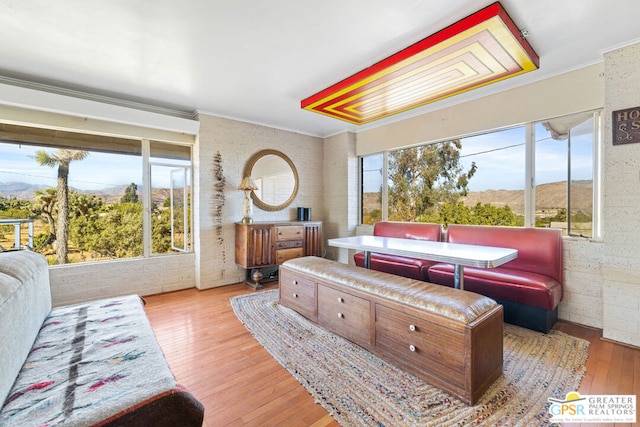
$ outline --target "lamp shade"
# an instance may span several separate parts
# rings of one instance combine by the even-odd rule
[[[238,190],[249,191],[257,190],[258,188],[253,181],[250,176],[245,176],[238,188]]]

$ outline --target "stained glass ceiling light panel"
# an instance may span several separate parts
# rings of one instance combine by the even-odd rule
[[[496,2],[489,6],[350,77],[301,101],[301,108],[360,125],[448,97],[537,69],[539,65],[539,58],[517,28],[500,3]]]

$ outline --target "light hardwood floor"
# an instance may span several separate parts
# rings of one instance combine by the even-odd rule
[[[229,302],[229,297],[255,291],[244,285],[231,285],[204,291],[192,289],[145,297],[147,302],[146,311],[157,338],[179,383],[189,389],[205,406],[205,427],[233,426],[338,426],[335,421],[284,368],[280,366],[235,317]],[[559,321],[555,328],[577,337],[585,338],[591,342],[586,374],[578,391],[582,394],[640,394],[640,350],[602,340],[600,331]],[[267,284],[266,289],[276,288],[278,284]]]

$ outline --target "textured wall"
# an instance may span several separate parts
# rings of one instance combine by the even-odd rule
[[[640,346],[640,256],[637,248],[640,243],[640,193],[637,189],[640,184],[640,143],[612,146],[612,111],[640,106],[640,44],[635,44],[605,54],[605,130],[603,227],[604,231],[604,253],[602,273],[604,277],[603,298],[603,334],[605,338]]]
[[[194,214],[195,228],[197,233],[195,241],[197,286],[202,289],[243,281],[245,272],[235,264],[235,222],[242,220],[242,201],[245,193],[238,190],[245,164],[253,154],[264,149],[274,149],[282,152],[290,158],[296,167],[299,177],[299,187],[297,196],[289,208],[277,212],[264,211],[254,206],[253,221],[287,221],[296,219],[296,207],[311,207],[313,220],[323,220],[324,197],[323,176],[323,152],[322,139],[296,133],[204,114],[199,114],[200,132],[195,154],[196,198],[198,202]],[[225,202],[223,210],[223,226],[224,244],[219,244],[215,228],[215,217],[213,213],[214,178],[213,157],[219,151],[222,157],[223,169],[226,179]]]
[[[74,264],[50,267],[50,277],[53,305],[57,306],[103,298],[131,294],[148,295],[195,287],[194,260],[194,254],[182,254],[180,255],[158,256],[150,258],[136,258],[124,260]]]
[[[565,237],[563,243],[564,276],[563,299],[559,306],[559,318],[576,323],[598,328],[602,328],[602,310],[603,302],[602,297],[603,279],[601,271],[604,243],[590,241],[582,239],[570,238]]]
[[[355,153],[355,133],[343,133],[324,139],[324,185],[325,191],[324,198],[325,238],[345,237],[354,235],[358,220],[358,165]],[[346,249],[326,247],[326,257],[346,263],[353,262]]]

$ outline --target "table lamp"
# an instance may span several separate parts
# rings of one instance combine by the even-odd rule
[[[242,223],[247,224],[251,224],[253,221],[252,217],[253,203],[250,197],[251,190],[252,191],[259,189],[252,180],[250,176],[245,176],[238,188],[240,190],[245,191],[245,197],[243,201],[243,214]]]

